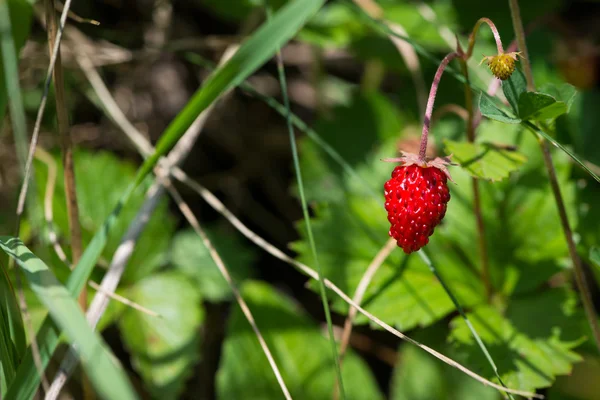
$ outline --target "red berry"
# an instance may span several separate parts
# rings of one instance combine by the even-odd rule
[[[435,162],[429,163],[422,161],[415,163],[401,159],[402,165],[398,166],[393,170],[391,179],[384,184],[385,194],[385,208],[388,213],[388,219],[391,224],[389,235],[395,239],[398,245],[408,254],[418,250],[427,244],[436,227],[444,217],[446,210],[446,205],[450,199],[447,183],[448,174],[445,166]],[[438,164],[440,168],[431,164]]]

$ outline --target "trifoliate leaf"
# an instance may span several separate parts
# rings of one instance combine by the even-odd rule
[[[508,387],[529,391],[550,386],[557,375],[569,374],[574,364],[582,359],[573,349],[585,339],[582,324],[583,315],[578,307],[575,293],[565,289],[553,289],[512,300],[504,316],[496,309],[490,306],[480,306],[467,316],[486,345],[498,368],[501,378]],[[463,319],[457,316],[451,323],[452,331],[450,338],[457,346],[457,350],[466,356],[467,365],[476,372],[492,380],[494,375],[487,361],[482,354]]]
[[[525,156],[507,146],[498,145],[490,143],[478,143],[460,142],[445,140],[445,144],[447,152],[453,155],[452,161],[457,163],[474,177],[496,181],[507,177],[513,171],[517,170],[526,160]]]
[[[320,328],[302,312],[294,302],[264,283],[246,282],[242,288],[242,293],[272,354],[292,397],[299,399],[331,399],[335,380],[335,375],[330,343]],[[231,316],[217,377],[217,397],[221,399],[282,399],[282,392],[255,334],[248,322],[236,305]],[[378,400],[382,398],[374,378],[366,364],[350,351],[344,358],[343,371],[343,378],[345,390],[352,399]]]
[[[201,307],[201,298],[197,287],[184,275],[177,270],[153,275],[138,282],[127,290],[127,298],[159,314],[160,317],[148,315],[129,307],[119,322],[122,337],[128,349],[131,353],[134,366],[155,398],[168,399],[178,398],[184,383],[192,371],[192,367],[197,360],[198,354],[198,329],[203,319],[203,311]]]
[[[194,279],[205,299],[217,302],[230,299],[232,294],[228,284],[211,257],[200,237],[191,229],[177,234],[173,240],[172,251],[172,263],[190,277]],[[255,258],[255,254],[252,248],[243,245],[235,235],[229,235],[217,230],[209,229],[207,234],[231,275],[234,281],[239,284],[250,276],[250,267]]]

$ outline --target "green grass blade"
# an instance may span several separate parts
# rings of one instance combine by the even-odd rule
[[[296,138],[292,121],[284,66],[280,50],[278,47],[277,52],[277,67],[279,80],[285,109],[285,116],[293,158],[293,160],[302,207],[303,215],[308,235],[310,246],[317,272],[321,299],[326,319],[333,360],[333,365],[336,373],[337,385],[341,399],[346,399],[345,394],[342,375],[337,346],[333,330],[333,326],[322,269],[320,265],[310,221],[310,219],[307,202],[305,197],[302,176],[296,142]],[[268,4],[268,0],[265,0],[267,19],[268,23],[272,21],[271,10]]]
[[[213,73],[176,118],[167,128],[158,143],[156,152],[145,161],[138,171],[136,180],[121,198],[114,210],[94,236],[68,280],[67,289],[73,297],[77,296],[85,284],[106,244],[110,230],[116,221],[121,209],[127,202],[134,189],[149,174],[161,155],[165,154],[177,141],[197,116],[223,92],[241,82],[274,54],[280,46],[290,39],[321,6],[325,0],[295,0],[284,7],[274,17],[272,23],[263,25],[255,34],[242,45],[236,54],[224,65]],[[9,390],[9,394],[26,399],[30,397],[20,395],[26,393],[31,395],[39,383],[39,377],[29,354],[17,371],[14,386],[19,386],[19,390]],[[44,322],[38,338],[38,345],[51,355],[56,347],[56,332],[52,327],[51,321],[47,318]],[[49,357],[44,356],[42,360],[45,365]]]
[[[468,327],[477,343],[493,370],[500,384],[506,388],[499,374],[498,369],[489,352],[475,329],[468,318],[462,307],[447,284],[445,282],[423,249],[421,249],[418,253],[422,260],[429,268],[436,277],[448,295]],[[514,400],[513,396],[509,393],[507,393],[508,397]]]
[[[581,159],[568,149],[542,130],[538,128],[530,122],[524,122],[523,125],[532,131],[538,134],[558,148],[564,152],[576,162],[580,166],[591,176],[598,182],[600,182],[600,177],[591,170]]]
[[[19,161],[23,171],[27,154],[27,141],[26,122],[19,82],[18,65],[18,48],[22,45],[29,30],[28,26],[32,11],[31,5],[25,2],[11,2],[13,8],[10,12],[8,1],[0,1],[0,51],[2,58],[0,65],[0,125],[3,118],[7,97],[10,110],[12,127]],[[26,348],[26,339],[23,322],[17,299],[6,270],[0,266],[0,312],[2,320],[2,335],[6,349],[14,358],[14,363],[23,356]],[[8,362],[3,351],[0,358],[5,376],[13,378],[16,366]],[[11,23],[11,16],[19,19],[18,26],[13,27]],[[1,387],[4,391],[10,382],[3,382],[6,386]],[[13,37],[13,29],[17,37]]]
[[[312,16],[320,9],[326,0],[295,0],[290,2],[276,13],[270,22],[264,24],[247,40],[240,47],[233,57],[221,67],[216,70],[193,96],[177,117],[166,129],[157,144],[155,153],[145,161],[140,172],[138,181],[150,171],[161,156],[170,150],[200,113],[214,101],[223,92],[238,85],[274,55],[277,51],[281,47],[294,36],[307,21]]]
[[[342,168],[344,172],[361,182],[372,197],[378,201],[383,201],[382,194],[376,192],[366,180],[359,174],[355,170],[350,164],[346,162],[340,154],[320,136],[318,132],[311,128],[298,116],[289,110],[289,116],[294,127],[304,133],[313,141]],[[258,91],[249,83],[246,81],[241,83],[238,87],[252,96],[262,101],[284,117],[288,116],[288,111],[284,105],[279,102],[273,97],[263,94]],[[215,69],[215,64],[197,54],[187,53],[186,58],[192,63],[210,69]]]
[[[108,234],[116,222],[122,207],[126,204],[134,190],[135,186],[131,185],[121,198],[112,212],[101,227],[95,234],[74,270],[69,277],[66,288],[72,298],[76,298],[87,281],[108,240]],[[7,399],[30,399],[41,381],[29,349],[24,360],[18,368],[14,383],[8,390]],[[36,337],[41,355],[42,367],[46,367],[58,343],[59,332],[50,317],[46,317]]]
[[[101,338],[91,329],[73,296],[60,283],[46,265],[38,258],[17,238],[2,236],[0,240],[0,248],[13,258],[22,269],[32,289],[49,311],[50,315],[65,334],[76,346],[84,367],[92,383],[99,394],[106,399],[133,399],[137,397],[124,372],[115,362]]]

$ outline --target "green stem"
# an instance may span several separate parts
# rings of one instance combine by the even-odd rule
[[[482,211],[479,187],[479,180],[472,176],[473,200],[474,213],[476,218],[476,223],[478,234],[478,243],[480,256],[481,270],[481,277],[486,291],[486,295],[489,301],[493,293],[493,290],[491,282],[490,271],[485,233],[485,228]],[[466,80],[465,85],[465,105],[468,114],[467,123],[467,139],[471,144],[475,141],[474,111],[473,100],[473,95],[471,90],[467,63],[465,58],[460,58],[463,74]]]
[[[570,257],[572,261],[573,265],[576,284],[580,292],[581,300],[597,346],[600,352],[600,327],[598,323],[598,316],[594,306],[589,286],[586,279],[581,260],[577,253],[572,232],[561,193],[548,143],[544,138],[539,137],[539,142],[548,176],[558,211],[561,224],[568,247]],[[534,91],[535,89],[531,67],[528,58],[528,54],[523,25],[517,0],[509,0],[510,9],[516,38],[520,50],[523,55],[522,61],[527,82],[528,90]]]
[[[334,390],[334,393],[338,394],[342,400],[346,399],[337,347],[333,330],[333,325],[326,292],[322,270],[318,257],[305,195],[296,142],[296,138],[291,116],[290,105],[282,56],[279,50],[276,55],[277,67],[281,88],[284,105],[286,109],[286,122],[289,136],[297,182],[299,195],[301,200],[302,210],[309,242],[317,272],[321,299],[326,319],[333,360],[337,381],[337,386]],[[271,19],[271,11],[267,0],[265,1],[267,20]]]
[[[526,44],[524,28],[520,14],[520,9],[518,4],[518,0],[509,0],[512,22],[518,46],[518,49],[522,54],[521,60],[526,78],[528,91],[534,91],[535,89],[531,66],[529,60],[527,46]]]
[[[506,386],[503,382],[499,374],[498,369],[485,345],[468,318],[462,307],[431,261],[423,249],[422,249],[417,252],[422,259],[436,277],[448,295],[461,316],[465,322],[468,328],[471,332],[481,350],[484,354],[488,362],[492,368],[500,384],[506,388]],[[511,394],[507,393],[510,399],[514,400]]]

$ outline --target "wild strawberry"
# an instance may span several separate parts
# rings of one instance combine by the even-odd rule
[[[446,181],[450,176],[446,167],[449,163],[448,158],[438,158],[428,161],[421,160],[418,156],[403,152],[403,157],[396,159],[388,159],[384,161],[398,161],[402,163],[393,170],[391,179],[384,184],[385,196],[385,208],[388,213],[388,219],[391,224],[389,234],[407,254],[418,250],[427,244],[436,227],[444,217],[450,196]]]
[[[491,71],[495,77],[501,80],[507,80],[511,76],[515,69],[515,63],[517,59],[521,54],[520,52],[513,52],[509,53],[502,53],[495,56],[485,56],[480,64],[486,61]]]

